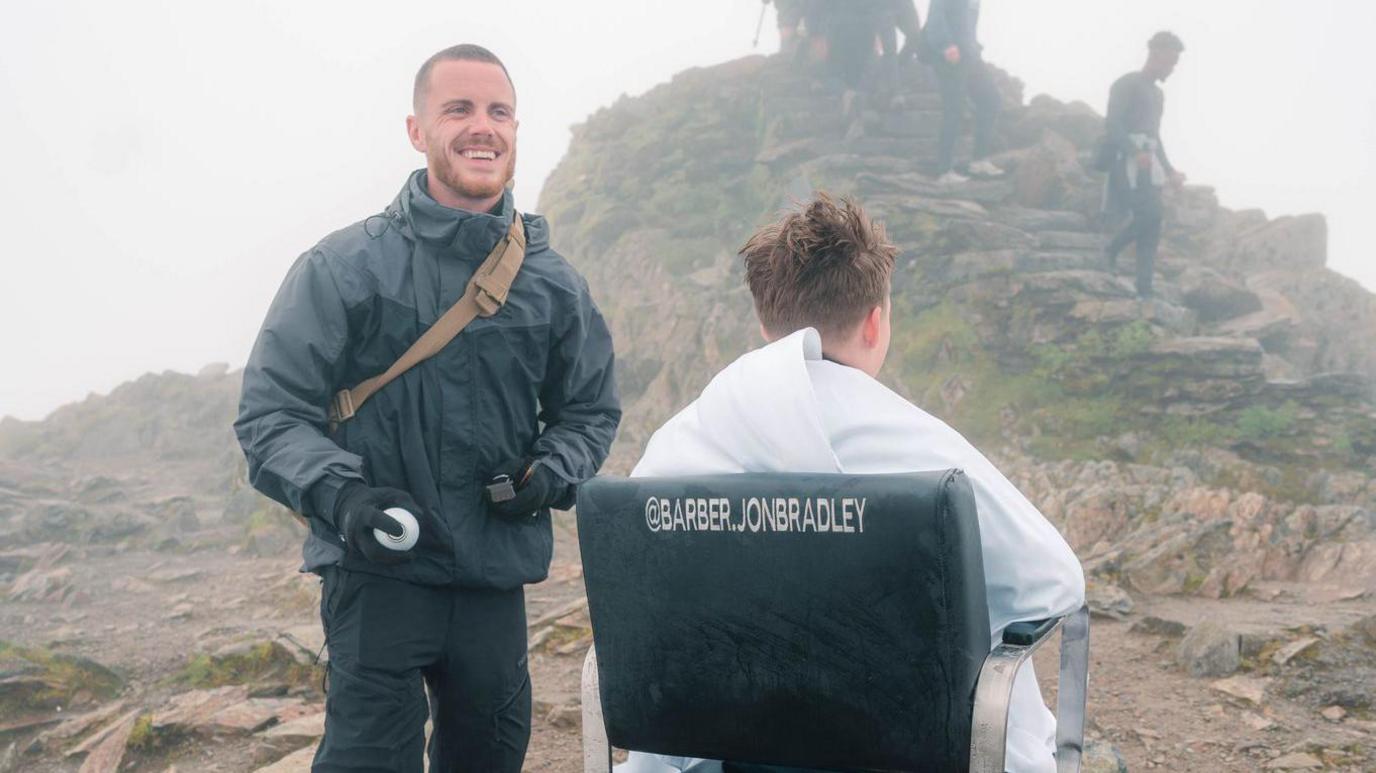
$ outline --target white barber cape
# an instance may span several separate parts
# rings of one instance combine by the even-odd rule
[[[784,471],[793,472],[874,474],[963,468],[973,488],[978,511],[992,639],[996,644],[1008,623],[1065,615],[1084,604],[1084,579],[1079,561],[1054,526],[976,449],[951,427],[910,403],[862,371],[822,359],[819,334],[809,327],[741,357],[711,380],[698,399],[667,422],[653,436],[631,477]],[[1008,725],[1006,765],[1007,771],[1055,771],[1055,720],[1039,694],[1032,663],[1028,661],[1015,679]],[[618,773],[704,772],[721,769],[717,762],[633,752]]]

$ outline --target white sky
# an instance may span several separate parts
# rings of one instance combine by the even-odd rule
[[[29,419],[152,370],[194,371],[210,361],[243,364],[267,304],[291,261],[326,233],[383,208],[420,160],[403,136],[411,77],[426,55],[459,41],[484,43],[507,61],[519,94],[518,206],[533,209],[541,184],[568,146],[568,127],[623,94],[638,94],[685,68],[748,55],[761,5],[755,0],[535,0],[366,3],[333,1],[7,0],[0,44],[0,413]],[[1161,27],[1176,30],[1189,49],[1167,90],[1166,137],[1174,162],[1196,182],[1214,185],[1230,208],[1261,207],[1270,215],[1322,210],[1330,217],[1330,266],[1376,290],[1376,117],[1375,3],[1358,0],[984,0],[982,32],[987,58],[1025,80],[1028,93],[1084,100],[1102,112],[1109,82],[1141,62],[1146,37]],[[773,51],[778,43],[770,7],[758,50]]]

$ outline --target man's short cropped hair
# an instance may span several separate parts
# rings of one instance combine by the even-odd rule
[[[824,335],[846,335],[873,309],[887,302],[896,249],[888,242],[882,225],[873,222],[853,199],[843,197],[839,203],[820,191],[815,199],[756,232],[740,251],[745,263],[746,277],[761,324],[773,336],[783,336],[805,327],[814,327]]]
[[[1182,53],[1185,48],[1182,40],[1172,32],[1168,31],[1161,31],[1152,36],[1148,42],[1148,48],[1152,50],[1158,50],[1169,51],[1177,53]]]
[[[416,114],[420,114],[428,90],[430,74],[436,64],[443,61],[473,61],[490,63],[500,67],[511,84],[514,96],[514,83],[503,62],[493,53],[484,47],[474,44],[459,44],[442,50],[429,57],[422,65],[416,74],[413,87],[413,109]]]

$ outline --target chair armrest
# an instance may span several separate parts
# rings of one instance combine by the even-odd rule
[[[972,721],[969,771],[973,773],[1004,773],[1008,711],[1014,679],[1024,662],[1059,628],[1062,632],[1057,711],[1057,773],[1076,773],[1079,769],[1083,739],[1088,663],[1088,608],[1082,607],[1066,616],[1046,620],[1019,622],[1007,626],[1002,640],[985,659],[976,687]]]
[[[606,732],[600,697],[599,675],[594,646],[589,648],[582,670],[581,687],[582,739],[585,773],[609,773],[612,760],[610,743]]]
[[[1050,618],[1040,621],[1022,621],[1012,623],[1005,628],[1002,638],[1003,643],[1022,646],[1039,646],[1041,640],[1051,633],[1061,623],[1061,618]]]

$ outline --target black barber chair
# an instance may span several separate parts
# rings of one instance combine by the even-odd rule
[[[594,641],[583,668],[582,700],[585,771],[608,771],[611,748],[812,769],[1003,772],[1008,702],[1016,670],[1058,627],[1062,632],[1058,702],[1057,771],[1078,771],[1081,752],[1088,662],[1088,616],[1085,608],[1063,618],[1014,624],[991,651],[979,532],[972,492],[963,472],[950,471],[889,475],[759,474],[645,479],[595,478],[578,495],[578,527]]]

